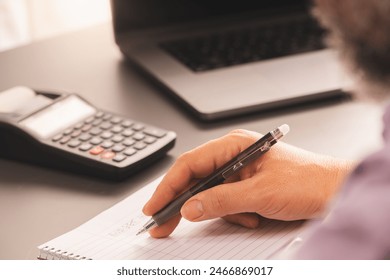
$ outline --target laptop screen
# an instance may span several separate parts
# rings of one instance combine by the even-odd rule
[[[205,20],[250,13],[251,14],[261,13],[273,10],[297,8],[301,9],[307,7],[308,0],[242,0],[238,1],[234,0],[171,0],[167,1],[157,0],[111,0],[112,11],[115,31],[117,32],[142,30],[159,27],[172,26],[179,23],[194,23]]]

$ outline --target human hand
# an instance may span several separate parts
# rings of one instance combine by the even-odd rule
[[[298,220],[312,218],[322,213],[327,203],[354,165],[350,162],[316,154],[279,142],[268,152],[242,169],[225,183],[197,194],[188,200],[182,207],[181,214],[160,226],[149,231],[153,237],[166,237],[175,229],[182,216],[188,220],[196,222],[221,217],[228,221],[250,228],[259,226],[260,216],[268,218],[283,220]],[[167,173],[146,205],[143,210],[145,215],[153,215],[198,180],[208,175],[259,139],[262,135],[254,132],[243,130],[236,130],[223,137],[211,141],[180,156]]]

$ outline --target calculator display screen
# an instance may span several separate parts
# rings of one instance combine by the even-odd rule
[[[57,102],[45,109],[27,118],[20,122],[21,125],[28,128],[42,138],[47,138],[54,135],[71,126],[96,113],[96,109],[88,104],[77,96],[72,95],[58,102]]]

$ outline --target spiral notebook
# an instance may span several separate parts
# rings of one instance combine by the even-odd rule
[[[163,239],[155,239],[146,234],[136,236],[136,232],[148,218],[142,214],[141,209],[151,195],[162,178],[159,178],[132,195],[78,227],[58,237],[39,246],[39,254],[38,259],[103,259],[107,260],[122,259],[140,259],[144,260],[151,259],[234,259],[269,259],[282,250],[295,238],[302,229],[302,222],[283,222],[266,219],[260,228],[253,230],[230,224],[221,219],[217,219],[203,222],[193,223],[183,220],[171,236]]]

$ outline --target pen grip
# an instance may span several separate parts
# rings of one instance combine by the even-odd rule
[[[276,143],[274,136],[270,133],[268,133],[256,142],[208,176],[201,180],[187,191],[183,193],[152,217],[157,225],[161,225],[180,212],[181,208],[187,200],[198,193],[211,188],[224,182],[226,178],[237,172],[249,162],[258,157],[259,155],[268,151],[269,147]],[[265,150],[260,150],[263,146]],[[268,141],[268,145],[264,146],[267,143]]]
[[[189,191],[187,191],[183,193],[161,210],[152,217],[155,222],[159,226],[163,224],[169,220],[171,218],[177,214],[180,213],[181,208],[188,199],[192,197],[193,194]]]
[[[218,185],[223,183],[225,179],[222,175],[221,173],[217,173],[217,174],[209,176],[202,180],[197,183],[197,184],[190,188],[190,192],[194,195],[198,193],[211,188]]]

